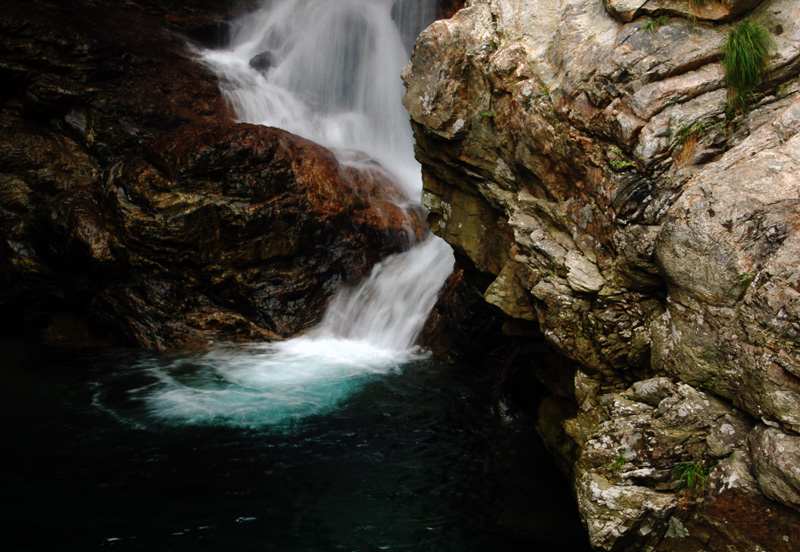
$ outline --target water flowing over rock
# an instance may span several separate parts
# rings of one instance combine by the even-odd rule
[[[561,409],[565,431],[547,414],[551,444],[573,470],[577,497],[594,545],[606,550],[795,550],[798,539],[793,473],[800,460],[778,461],[767,427],[788,436],[798,435],[799,313],[796,308],[798,249],[798,158],[800,35],[796,0],[726,3],[474,0],[450,19],[436,22],[423,32],[403,76],[408,90],[404,102],[412,118],[431,227],[492,282],[481,289],[485,299],[517,322],[537,322],[544,340],[578,365],[574,384],[577,415]],[[744,110],[731,109],[719,55],[728,33],[744,12],[764,24],[775,41],[769,76]],[[708,480],[698,495],[679,488],[679,465],[708,469]],[[769,520],[757,527],[745,515]]]
[[[164,30],[165,4],[143,2],[131,8],[108,2],[28,2],[6,1],[0,21],[0,134],[0,319],[6,327],[49,326],[48,336],[61,331],[50,320],[83,320],[111,339],[153,347],[168,347],[217,339],[246,340],[284,337],[307,328],[319,320],[334,290],[367,275],[371,265],[422,237],[417,215],[400,207],[406,197],[378,166],[363,160],[358,168],[340,164],[329,150],[284,131],[234,122],[219,91],[217,79],[191,58],[182,39]],[[175,14],[211,13],[212,1],[184,4]]]
[[[401,101],[403,90],[399,75],[408,58],[414,38],[435,13],[435,3],[406,0],[352,0],[330,1],[286,0],[279,3],[265,3],[257,10],[233,24],[231,44],[224,50],[201,51],[202,58],[220,77],[224,94],[239,120],[282,128],[336,150],[341,160],[349,161],[353,150],[377,160],[398,178],[411,201],[418,202],[420,189],[418,166],[413,161],[413,139]]]

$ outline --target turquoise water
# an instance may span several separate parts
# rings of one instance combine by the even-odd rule
[[[377,359],[355,345],[332,366],[309,368],[309,352],[293,351],[297,363],[280,368],[274,346],[216,348],[208,351],[167,355],[121,350],[81,353],[4,354],[0,376],[0,410],[4,421],[5,503],[11,507],[3,518],[4,550],[86,550],[112,548],[129,550],[426,551],[583,551],[589,549],[567,486],[528,427],[493,416],[492,374],[465,367],[443,366],[416,356]]]

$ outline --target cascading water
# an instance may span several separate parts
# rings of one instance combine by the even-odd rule
[[[433,19],[433,0],[267,0],[262,8],[239,21],[234,27],[230,49],[202,52],[203,59],[221,76],[223,93],[241,121],[283,128],[336,150],[341,160],[348,161],[347,150],[358,150],[381,162],[397,179],[411,199],[416,200],[420,191],[419,168],[413,159],[413,141],[407,115],[401,103],[403,92],[400,73],[408,58],[415,36]]]
[[[229,49],[199,52],[203,60],[220,76],[223,92],[241,121],[283,128],[331,148],[342,163],[358,165],[366,154],[381,163],[388,178],[400,184],[412,203],[421,192],[420,170],[413,157],[413,141],[407,115],[401,103],[403,90],[400,75],[417,33],[432,19],[434,2],[413,0],[267,0],[260,9],[237,22]],[[147,404],[150,414],[189,423],[271,424],[323,411],[351,393],[367,375],[391,371],[420,353],[412,345],[453,265],[452,251],[442,240],[429,236],[411,250],[382,261],[360,287],[340,292],[331,304],[322,323],[307,335],[281,343],[214,350],[199,358],[185,359],[149,368],[154,382],[133,392]]]
[[[387,259],[374,268],[369,278],[355,289],[342,291],[334,298],[318,330],[320,334],[364,341],[386,349],[403,350],[411,347],[435,302],[436,292],[452,268],[452,257],[448,249],[443,255],[441,241],[434,239],[429,239],[407,252]]]

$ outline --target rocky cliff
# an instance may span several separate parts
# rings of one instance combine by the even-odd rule
[[[466,263],[486,276],[483,298],[506,314],[506,330],[525,328],[526,341],[551,348],[567,359],[556,372],[532,363],[517,370],[533,372],[555,395],[540,402],[540,431],[571,473],[579,506],[595,548],[610,550],[796,550],[800,544],[800,205],[800,4],[797,0],[735,1],[472,0],[452,18],[432,24],[420,37],[404,77],[424,180],[424,199],[433,231],[451,243]],[[719,58],[728,35],[744,18],[761,23],[773,40],[768,76],[737,104]]]
[[[358,281],[380,258],[404,248],[420,227],[418,216],[398,208],[400,192],[377,171],[360,171],[340,165],[328,150],[283,131],[233,122],[213,76],[191,57],[185,36],[208,40],[225,30],[223,22],[232,3],[209,0],[116,2],[102,0],[28,1],[9,0],[0,14],[0,326],[5,332],[38,329],[50,341],[78,344],[105,340],[161,348],[205,342],[211,339],[244,340],[276,339],[299,332],[319,319],[330,295],[344,283]]]

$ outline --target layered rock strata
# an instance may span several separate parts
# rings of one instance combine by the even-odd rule
[[[800,190],[798,132],[800,128],[800,4],[795,0],[726,3],[527,0],[474,0],[449,20],[437,22],[422,33],[404,76],[408,91],[405,100],[415,131],[431,227],[492,282],[481,290],[486,301],[502,310],[510,320],[537,324],[546,343],[576,363],[574,408],[560,428],[545,414],[541,430],[574,470],[575,492],[594,547],[610,550],[796,550],[798,543],[797,473],[800,463],[791,443],[799,439],[800,363],[798,291]],[[769,76],[742,111],[730,105],[720,54],[729,32],[744,12],[767,28],[775,42]]]
[[[213,26],[229,3],[204,1],[174,3],[145,2],[125,4],[101,1],[5,2],[0,17],[0,322],[8,330],[39,327],[50,341],[73,341],[81,336],[160,348],[218,340],[276,339],[302,331],[319,319],[329,297],[340,285],[358,280],[382,257],[406,247],[410,237],[419,237],[419,218],[397,206],[404,198],[379,170],[357,170],[340,165],[328,150],[280,130],[234,123],[213,77],[189,55],[185,41],[165,28],[195,30]],[[86,332],[73,332],[76,325],[86,326]]]

